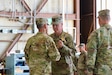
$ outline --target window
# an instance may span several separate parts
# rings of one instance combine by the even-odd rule
[[[110,25],[112,25],[112,0],[96,0],[97,2],[97,8],[96,6],[97,10],[96,8],[97,12],[96,14],[98,17],[98,11],[102,10],[103,9],[109,9],[110,10],[111,20]],[[99,28],[98,19],[97,21],[97,28]]]

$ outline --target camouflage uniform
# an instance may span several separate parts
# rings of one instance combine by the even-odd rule
[[[77,67],[78,71],[77,69],[78,75],[87,75],[85,71],[87,70],[86,62],[87,58],[87,51],[83,51],[83,53],[82,51],[78,59]]]
[[[50,72],[51,68],[50,64],[51,66],[51,61],[54,61],[59,60],[60,56],[60,54],[57,49],[53,40],[53,39],[46,34],[44,33],[38,32],[37,34],[28,39],[27,43],[24,50],[25,52],[26,63],[27,63],[30,69],[30,75],[51,75]]]
[[[86,45],[88,52],[87,64],[89,73],[93,73],[92,72],[96,75],[112,75],[112,46],[111,48],[112,44],[112,28],[109,24],[105,24],[103,25],[98,29],[92,32],[88,39],[87,46]],[[109,16],[108,12],[110,11],[104,10],[100,12],[99,11],[99,16],[100,16],[104,15],[105,16]],[[104,14],[108,14],[106,15]]]
[[[52,74],[55,75],[70,75],[70,69],[68,64],[66,63],[65,56],[70,56],[70,52],[68,51],[72,50],[75,51],[75,48],[71,35],[65,32],[61,32],[63,33],[59,36],[54,35],[56,34],[51,34],[51,37],[54,39],[55,43],[59,42],[57,41],[61,39],[64,43],[64,46],[60,49],[59,50],[59,51],[61,55],[61,57],[59,61],[55,62],[56,61],[52,62]]]
[[[52,63],[52,75],[71,75],[73,72],[73,66],[70,67],[70,66],[67,62],[71,61],[70,60],[71,55],[73,55],[72,58],[74,58],[75,52],[75,47],[74,43],[72,39],[72,36],[69,34],[65,32],[62,32],[61,35],[57,36],[54,34],[56,33],[54,33],[50,35],[54,40],[56,44],[58,44],[56,43],[60,40],[63,41],[64,44],[63,47],[58,49],[61,55],[61,56],[60,60],[56,62],[54,60]],[[53,24],[57,24],[61,22],[62,22],[62,18],[59,16],[57,16],[52,19],[53,23],[52,21]],[[68,60],[66,60],[66,57],[68,57]]]

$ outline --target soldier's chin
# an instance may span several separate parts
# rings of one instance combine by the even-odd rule
[[[59,33],[59,31],[55,31],[55,33]]]

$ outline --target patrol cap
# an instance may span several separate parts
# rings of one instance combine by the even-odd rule
[[[98,12],[99,16],[97,17],[110,17],[110,10],[106,9],[102,10]]]
[[[63,22],[62,16],[60,15],[55,15],[57,16],[53,16],[52,19],[52,24],[56,24],[56,25]]]
[[[48,20],[45,18],[37,18],[36,20],[37,28],[39,28],[43,26],[44,24],[48,24]]]

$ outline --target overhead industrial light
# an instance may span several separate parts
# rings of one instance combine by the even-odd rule
[[[3,33],[8,33],[10,31],[7,29],[1,29],[0,32]]]

